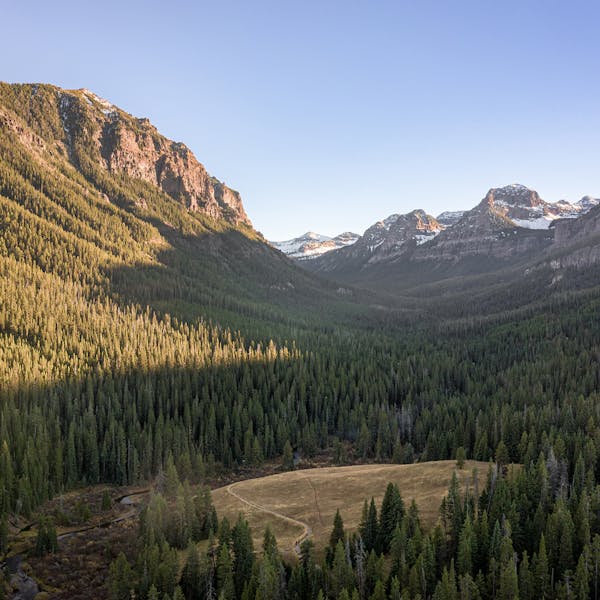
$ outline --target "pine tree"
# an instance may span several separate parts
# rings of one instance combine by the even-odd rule
[[[36,543],[36,553],[39,557],[49,553],[55,553],[58,549],[58,543],[56,529],[53,520],[48,517],[41,517],[38,524],[38,531]]]
[[[343,521],[339,509],[337,509],[334,518],[333,524],[333,528],[331,533],[329,543],[329,547],[334,551],[339,541],[345,541],[345,535]]]
[[[167,460],[166,469],[165,490],[165,494],[170,497],[174,496],[177,492],[179,488],[180,484],[179,476],[171,453],[169,453]]]
[[[470,515],[467,514],[463,527],[460,534],[457,559],[457,570],[460,575],[473,574],[473,558],[476,553],[475,542],[476,542]]]
[[[465,574],[467,575],[459,576],[459,596],[460,600],[481,600],[481,595],[478,586],[476,582],[470,574]]]
[[[530,568],[528,555],[527,551],[524,551],[519,566],[519,571],[518,580],[520,600],[535,600],[535,588],[533,575]]]
[[[111,509],[112,505],[112,500],[110,494],[108,490],[105,490],[102,497],[102,502],[101,507],[102,511],[107,511]]]
[[[195,544],[190,543],[188,549],[186,562],[183,569],[180,582],[182,592],[187,600],[192,600],[200,594],[200,583],[201,579],[199,555]]]
[[[344,544],[342,540],[338,540],[334,553],[331,572],[331,589],[333,596],[337,598],[341,594],[342,590],[349,588],[352,583],[352,575],[351,566],[348,564],[344,547]]]
[[[251,577],[254,561],[254,547],[251,533],[247,520],[246,522],[241,513],[232,531],[233,568],[234,574],[234,584],[236,596],[240,598],[244,589],[244,585]]]
[[[286,440],[283,450],[282,467],[285,471],[290,471],[295,469],[294,461],[293,450],[289,440]]]
[[[397,485],[390,482],[387,486],[381,506],[379,524],[379,539],[378,548],[385,553],[389,552],[390,545],[395,528],[402,520],[404,516],[404,504],[399,490]]]
[[[231,558],[228,546],[225,544],[221,544],[220,549],[218,553],[216,567],[216,588],[218,596],[224,600],[232,600],[235,596],[233,573]]]
[[[549,599],[551,596],[551,592],[549,570],[549,566],[544,535],[542,535],[540,540],[538,553],[534,558],[533,564],[534,580],[535,597],[541,600]]]
[[[509,530],[505,534],[502,540],[500,552],[500,575],[497,600],[519,600],[519,594],[517,570],[516,565],[510,532]]]
[[[133,574],[130,566],[122,551],[115,560],[111,563],[109,571],[109,596],[110,600],[129,600],[133,578]]]
[[[369,598],[369,600],[387,600],[387,596],[383,582],[380,580],[378,580],[375,585],[374,591]]]
[[[586,547],[579,557],[575,573],[573,584],[575,600],[589,600],[590,588],[589,557],[589,549]]]
[[[263,555],[271,560],[278,559],[279,555],[276,538],[273,533],[269,524],[265,529],[263,540]]]
[[[368,554],[372,550],[376,550],[378,546],[379,536],[379,528],[376,505],[372,497],[369,505],[366,500],[364,501],[362,517],[359,529],[364,544],[365,550]]]
[[[501,468],[505,467],[509,464],[510,460],[508,450],[503,440],[500,440],[496,449],[495,457],[496,463]]]

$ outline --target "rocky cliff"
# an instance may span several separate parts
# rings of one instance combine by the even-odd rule
[[[209,174],[190,149],[182,143],[172,141],[161,135],[147,118],[136,118],[86,89],[66,90],[49,85],[18,85],[0,84],[0,122],[12,127],[31,144],[33,135],[51,148],[58,147],[64,149],[73,164],[89,176],[89,171],[100,169],[113,174],[120,174],[152,184],[194,212],[200,212],[214,219],[223,219],[234,225],[251,225],[239,194]]]

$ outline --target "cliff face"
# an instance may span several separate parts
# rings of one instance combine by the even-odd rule
[[[565,219],[557,221],[553,226],[554,232],[554,242],[551,248],[551,258],[550,263],[553,269],[557,269],[570,267],[581,268],[600,263],[600,206],[595,206],[586,214],[577,219]]]
[[[148,119],[134,117],[87,90],[65,90],[49,85],[18,85],[0,84],[0,121],[17,131],[22,141],[29,144],[42,140],[50,148],[62,148],[74,165],[81,170],[93,168],[145,181],[155,186],[191,211],[201,212],[214,219],[223,219],[234,225],[251,225],[239,194],[209,174],[204,167],[184,144],[172,141],[161,135]],[[19,119],[23,120],[28,127],[19,126]]]
[[[115,112],[103,123],[102,134],[99,139],[100,151],[107,169],[113,172],[123,172],[132,177],[147,181],[158,187],[173,198],[184,203],[190,211],[201,211],[215,219],[223,218],[236,224],[241,223],[250,224],[239,194],[208,174],[204,167],[184,144],[171,141],[160,135],[152,124],[146,119],[137,119],[134,127]]]

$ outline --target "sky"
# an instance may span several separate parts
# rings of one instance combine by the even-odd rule
[[[310,230],[331,236],[347,230],[362,233],[369,225],[389,215],[422,208],[435,215],[444,210],[469,209],[491,188],[518,182],[533,188],[547,201],[576,200],[586,194],[600,196],[600,50],[597,33],[600,25],[600,5],[597,1],[463,0],[280,1],[104,1],[96,3],[69,0],[11,2],[4,0],[1,12],[0,79],[10,82],[46,82],[70,89],[86,87],[136,116],[148,117],[166,137],[186,143],[211,173],[241,193],[245,207],[256,228],[271,240],[289,239]]]

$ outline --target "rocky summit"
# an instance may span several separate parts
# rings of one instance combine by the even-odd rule
[[[90,170],[98,171],[98,178],[110,174],[123,175],[150,183],[186,207],[189,211],[202,213],[213,219],[223,219],[234,225],[251,225],[238,193],[210,175],[185,144],[172,141],[161,135],[147,118],[136,118],[87,89],[67,90],[44,84],[11,85],[2,83],[0,87],[0,125],[11,130],[30,149],[45,150],[66,155],[74,166],[87,175]],[[148,201],[142,194],[136,201],[142,208]]]

